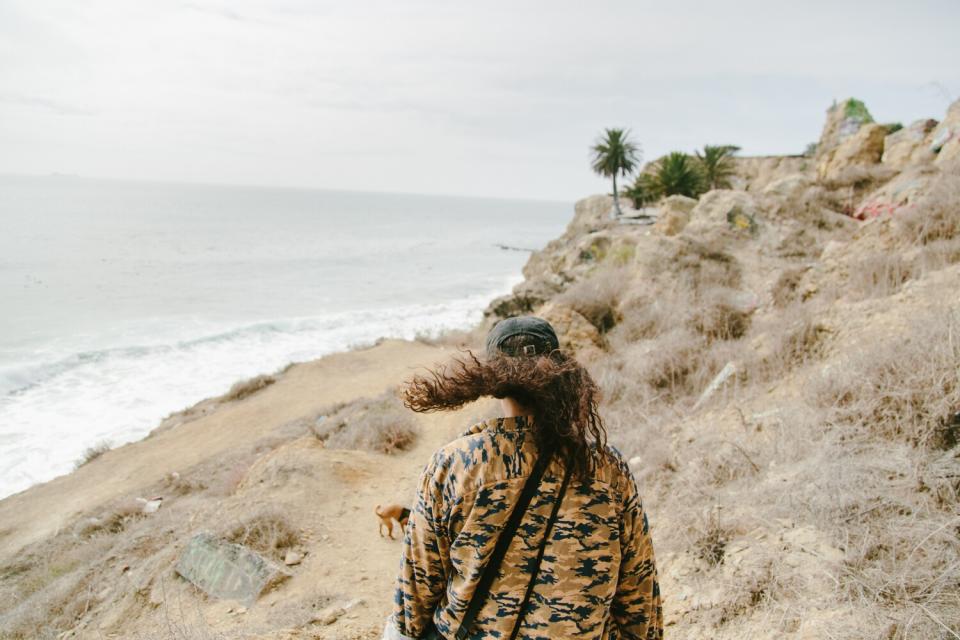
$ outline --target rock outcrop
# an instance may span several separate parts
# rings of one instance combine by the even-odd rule
[[[681,232],[689,222],[691,213],[698,201],[695,199],[680,195],[668,197],[662,201],[659,207],[657,220],[654,225],[655,229],[665,235],[675,235]]]
[[[827,111],[827,120],[817,145],[816,157],[819,161],[824,158],[849,138],[857,134],[861,127],[874,121],[863,102],[853,98],[849,98],[842,102],[833,104]]]
[[[844,173],[852,167],[860,167],[878,164],[881,160],[884,150],[884,142],[887,135],[887,128],[883,125],[869,123],[860,127],[855,134],[844,138],[838,145],[831,150],[823,154],[817,168],[818,178],[823,181],[842,181]]]
[[[932,130],[937,126],[937,121],[932,119],[925,119],[916,121],[907,127],[886,136],[883,147],[882,163],[896,169],[901,170],[910,164],[932,159],[935,155],[929,149],[928,139]]]
[[[935,163],[939,166],[943,166],[955,157],[960,156],[960,100],[956,100],[949,108],[946,117],[931,133],[930,144],[930,151],[936,154]]]

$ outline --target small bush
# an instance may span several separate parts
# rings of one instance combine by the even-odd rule
[[[749,312],[739,308],[731,302],[731,296],[729,292],[718,291],[713,293],[698,307],[694,313],[691,324],[694,329],[709,340],[727,340],[738,339],[744,336],[749,329],[751,320]]]
[[[258,392],[275,383],[276,379],[270,375],[261,375],[253,378],[235,383],[223,397],[224,401],[238,401],[250,396]]]
[[[82,455],[81,459],[75,463],[75,468],[79,468],[97,459],[107,452],[111,450],[112,446],[109,441],[102,441],[86,449]]]
[[[144,517],[142,505],[133,501],[119,503],[95,517],[87,518],[78,528],[77,533],[80,537],[87,538],[100,534],[114,534],[121,533],[133,522]]]
[[[913,266],[899,254],[891,252],[869,254],[849,265],[850,275],[847,290],[853,299],[863,299],[889,296],[899,291],[905,282],[915,275]]]
[[[325,443],[327,447],[341,449],[364,449],[389,454],[410,449],[416,440],[417,432],[414,419],[391,390],[373,398],[364,398],[349,404],[330,414],[320,416],[311,429],[314,436]]]
[[[276,560],[282,561],[287,551],[298,546],[301,542],[299,532],[284,515],[276,511],[263,511],[234,526],[222,536],[227,541],[237,543]]]
[[[730,535],[720,524],[719,517],[715,512],[710,517],[695,541],[693,549],[695,556],[706,562],[710,567],[720,565],[724,558],[726,547],[729,541]]]
[[[617,309],[620,296],[626,283],[631,276],[626,268],[602,268],[588,277],[578,281],[557,297],[557,301],[573,309],[583,316],[601,332],[605,333],[614,327],[620,319]]]
[[[803,275],[807,272],[807,267],[802,268],[786,269],[780,275],[774,285],[771,293],[774,306],[780,308],[785,307],[799,300],[799,294],[798,289],[802,281]]]

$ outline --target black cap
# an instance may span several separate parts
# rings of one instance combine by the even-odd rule
[[[486,353],[491,357],[501,354],[510,356],[533,355],[542,355],[559,348],[559,343],[555,330],[547,321],[535,316],[519,316],[505,319],[497,323],[491,330],[486,339]],[[520,344],[512,344],[508,347],[504,347],[502,343],[515,336],[524,336],[524,340],[519,340]]]

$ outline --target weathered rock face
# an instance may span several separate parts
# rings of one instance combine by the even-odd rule
[[[817,169],[819,178],[824,181],[829,181],[841,179],[843,173],[851,167],[873,165],[879,163],[883,154],[887,130],[885,126],[876,124],[863,124],[855,134],[846,138],[836,147],[823,155]]]
[[[653,227],[663,234],[671,236],[679,233],[685,228],[689,221],[691,212],[697,204],[698,200],[680,195],[676,195],[665,198],[659,206],[659,211],[657,221]]]
[[[747,191],[757,192],[761,191],[771,183],[787,176],[805,172],[812,169],[812,163],[810,159],[802,156],[762,156],[760,157],[734,157],[735,175],[731,181],[734,188]]]
[[[863,125],[873,123],[873,119],[863,102],[849,98],[833,105],[827,110],[827,120],[817,145],[816,157],[820,161],[848,139],[858,133]]]
[[[949,108],[945,119],[932,131],[930,141],[930,151],[936,154],[935,164],[942,166],[954,158],[960,156],[960,100],[956,100]]]
[[[884,164],[899,170],[914,162],[921,162],[925,159],[933,159],[934,155],[925,143],[930,133],[937,125],[937,121],[930,119],[916,121],[907,127],[886,136],[881,160]]]
[[[895,178],[867,196],[853,214],[854,218],[863,220],[895,214],[903,208],[912,205],[926,190],[936,170],[927,165],[921,165],[916,167],[912,167],[899,174]]]
[[[603,340],[598,330],[582,315],[566,305],[550,302],[537,312],[538,316],[546,320],[553,326],[557,333],[560,341],[561,349],[577,353],[579,357],[589,357],[597,352],[602,346]]]
[[[700,233],[723,229],[727,229],[739,232],[752,232],[756,230],[757,214],[760,209],[756,196],[746,192],[730,190],[715,190],[709,192],[701,197],[696,207],[692,210],[690,222],[687,226],[686,231],[694,233]]]
[[[582,236],[605,229],[618,223],[610,217],[613,199],[605,195],[594,195],[576,202],[574,216],[561,236],[551,241],[541,250],[533,253],[523,269],[523,274],[526,279],[555,279],[557,274],[563,271],[563,261],[571,244],[578,242]]]
[[[784,177],[770,183],[763,189],[763,194],[777,197],[786,200],[794,199],[799,197],[809,188],[813,185],[813,181],[808,175],[801,173],[795,173]]]
[[[561,286],[555,282],[541,278],[528,279],[514,287],[513,292],[495,299],[490,303],[484,313],[485,317],[504,318],[520,315],[528,315],[562,290]]]

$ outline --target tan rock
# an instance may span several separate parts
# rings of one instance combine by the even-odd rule
[[[884,147],[881,162],[894,168],[901,169],[914,162],[919,160],[923,157],[917,154],[918,150],[926,152],[925,143],[931,131],[937,126],[937,122],[931,119],[917,120],[907,127],[886,136],[884,140]]]
[[[844,172],[852,167],[878,164],[883,154],[885,137],[887,130],[885,126],[876,124],[865,124],[858,129],[857,133],[845,140],[833,150],[825,154],[818,166],[817,171],[819,179],[825,181],[832,181],[839,180]]]
[[[836,149],[848,139],[858,133],[862,126],[874,122],[863,104],[849,97],[848,99],[838,103],[834,103],[827,111],[827,119],[818,142],[816,157],[822,159]]]
[[[894,215],[903,208],[915,203],[926,191],[936,170],[929,167],[910,167],[867,196],[853,214],[854,218],[863,220],[890,215]]]
[[[801,156],[735,156],[733,160],[735,169],[735,174],[731,180],[733,188],[753,192],[759,192],[763,190],[770,184],[785,177],[807,171],[811,164],[811,159]]]
[[[812,186],[813,182],[810,177],[802,173],[793,173],[771,182],[762,190],[763,194],[772,196],[787,200],[798,198],[803,195],[808,188]]]
[[[702,196],[697,205],[691,212],[691,219],[685,230],[688,233],[704,233],[712,230],[723,229],[731,229],[735,231],[752,231],[756,230],[757,214],[760,209],[756,196],[747,192],[728,190],[713,190]]]
[[[654,228],[663,234],[670,236],[678,234],[685,228],[689,221],[691,212],[697,204],[698,200],[680,195],[666,197],[660,204],[658,216]]]
[[[960,156],[960,100],[956,100],[949,108],[945,119],[931,132],[930,143],[930,151],[936,154],[935,163],[941,167],[954,158]]]
[[[573,309],[565,305],[557,303],[548,303],[536,314],[551,323],[558,335],[562,349],[576,353],[593,349],[599,349],[603,343],[600,333],[585,317]]]

